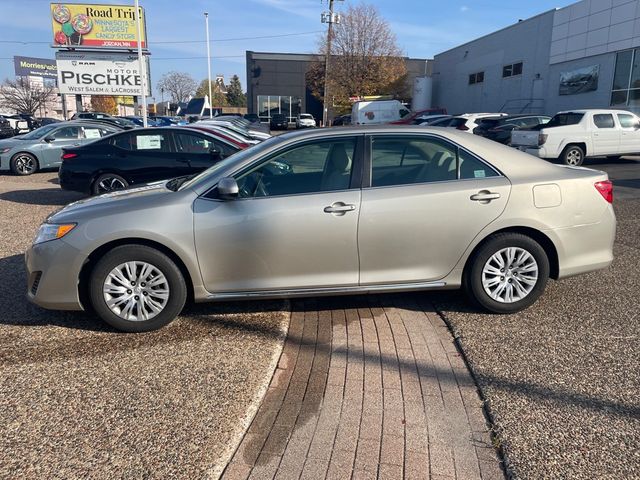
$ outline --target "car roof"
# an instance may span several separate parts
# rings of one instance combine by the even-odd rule
[[[634,115],[632,112],[624,110],[612,109],[577,109],[573,110],[569,110],[557,112],[556,114],[585,114],[589,113],[596,114],[615,114],[619,113],[630,114]]]

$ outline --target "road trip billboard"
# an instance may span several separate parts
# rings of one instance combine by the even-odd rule
[[[51,3],[50,11],[53,33],[52,44],[53,48],[72,48],[121,49],[137,49],[138,45],[135,17],[135,10],[134,6],[93,4],[57,3]],[[140,7],[141,23],[142,48],[147,48],[144,10]]]

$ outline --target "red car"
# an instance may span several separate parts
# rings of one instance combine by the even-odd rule
[[[190,124],[183,127],[202,131],[219,138],[225,142],[234,146],[240,149],[245,149],[252,145],[251,144],[243,142],[234,137],[227,135],[221,131],[222,129],[210,127],[203,125]]]
[[[398,125],[409,124],[407,125],[414,124],[415,119],[421,116],[432,115],[446,115],[448,111],[444,108],[430,108],[432,109],[427,109],[414,112],[411,114],[401,119],[396,121],[390,122],[392,124],[400,124]]]

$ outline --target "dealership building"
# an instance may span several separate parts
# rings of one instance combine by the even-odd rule
[[[640,112],[640,0],[583,0],[566,7],[548,11],[439,54],[431,61],[406,59],[411,81],[426,74],[431,77],[431,107],[445,107],[450,113],[493,112],[551,114],[561,110],[584,108],[617,108]],[[305,80],[305,73],[314,55],[247,52],[248,110],[267,120],[271,112],[280,111],[294,117],[299,111],[312,113],[317,118],[321,118],[322,106],[309,92]]]
[[[435,56],[433,74],[433,102],[453,112],[465,112],[554,113],[561,110],[583,108],[616,108],[640,111],[640,50],[635,49],[640,46],[640,0],[584,0],[566,7],[546,12],[442,53]]]
[[[322,119],[322,103],[310,93],[306,80],[306,73],[313,62],[318,60],[319,56],[311,54],[273,53],[246,51],[247,94],[248,112],[258,114],[262,121],[268,121],[273,113],[284,113],[292,123],[299,113],[310,113],[317,119]],[[432,60],[405,58],[405,62],[408,74],[407,81],[411,86],[416,78],[427,76],[431,75]]]

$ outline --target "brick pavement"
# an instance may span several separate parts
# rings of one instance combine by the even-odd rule
[[[294,301],[288,335],[275,373],[255,417],[223,475],[223,479],[400,479],[503,479],[504,475],[491,440],[476,387],[443,321],[419,294],[347,297]]]

